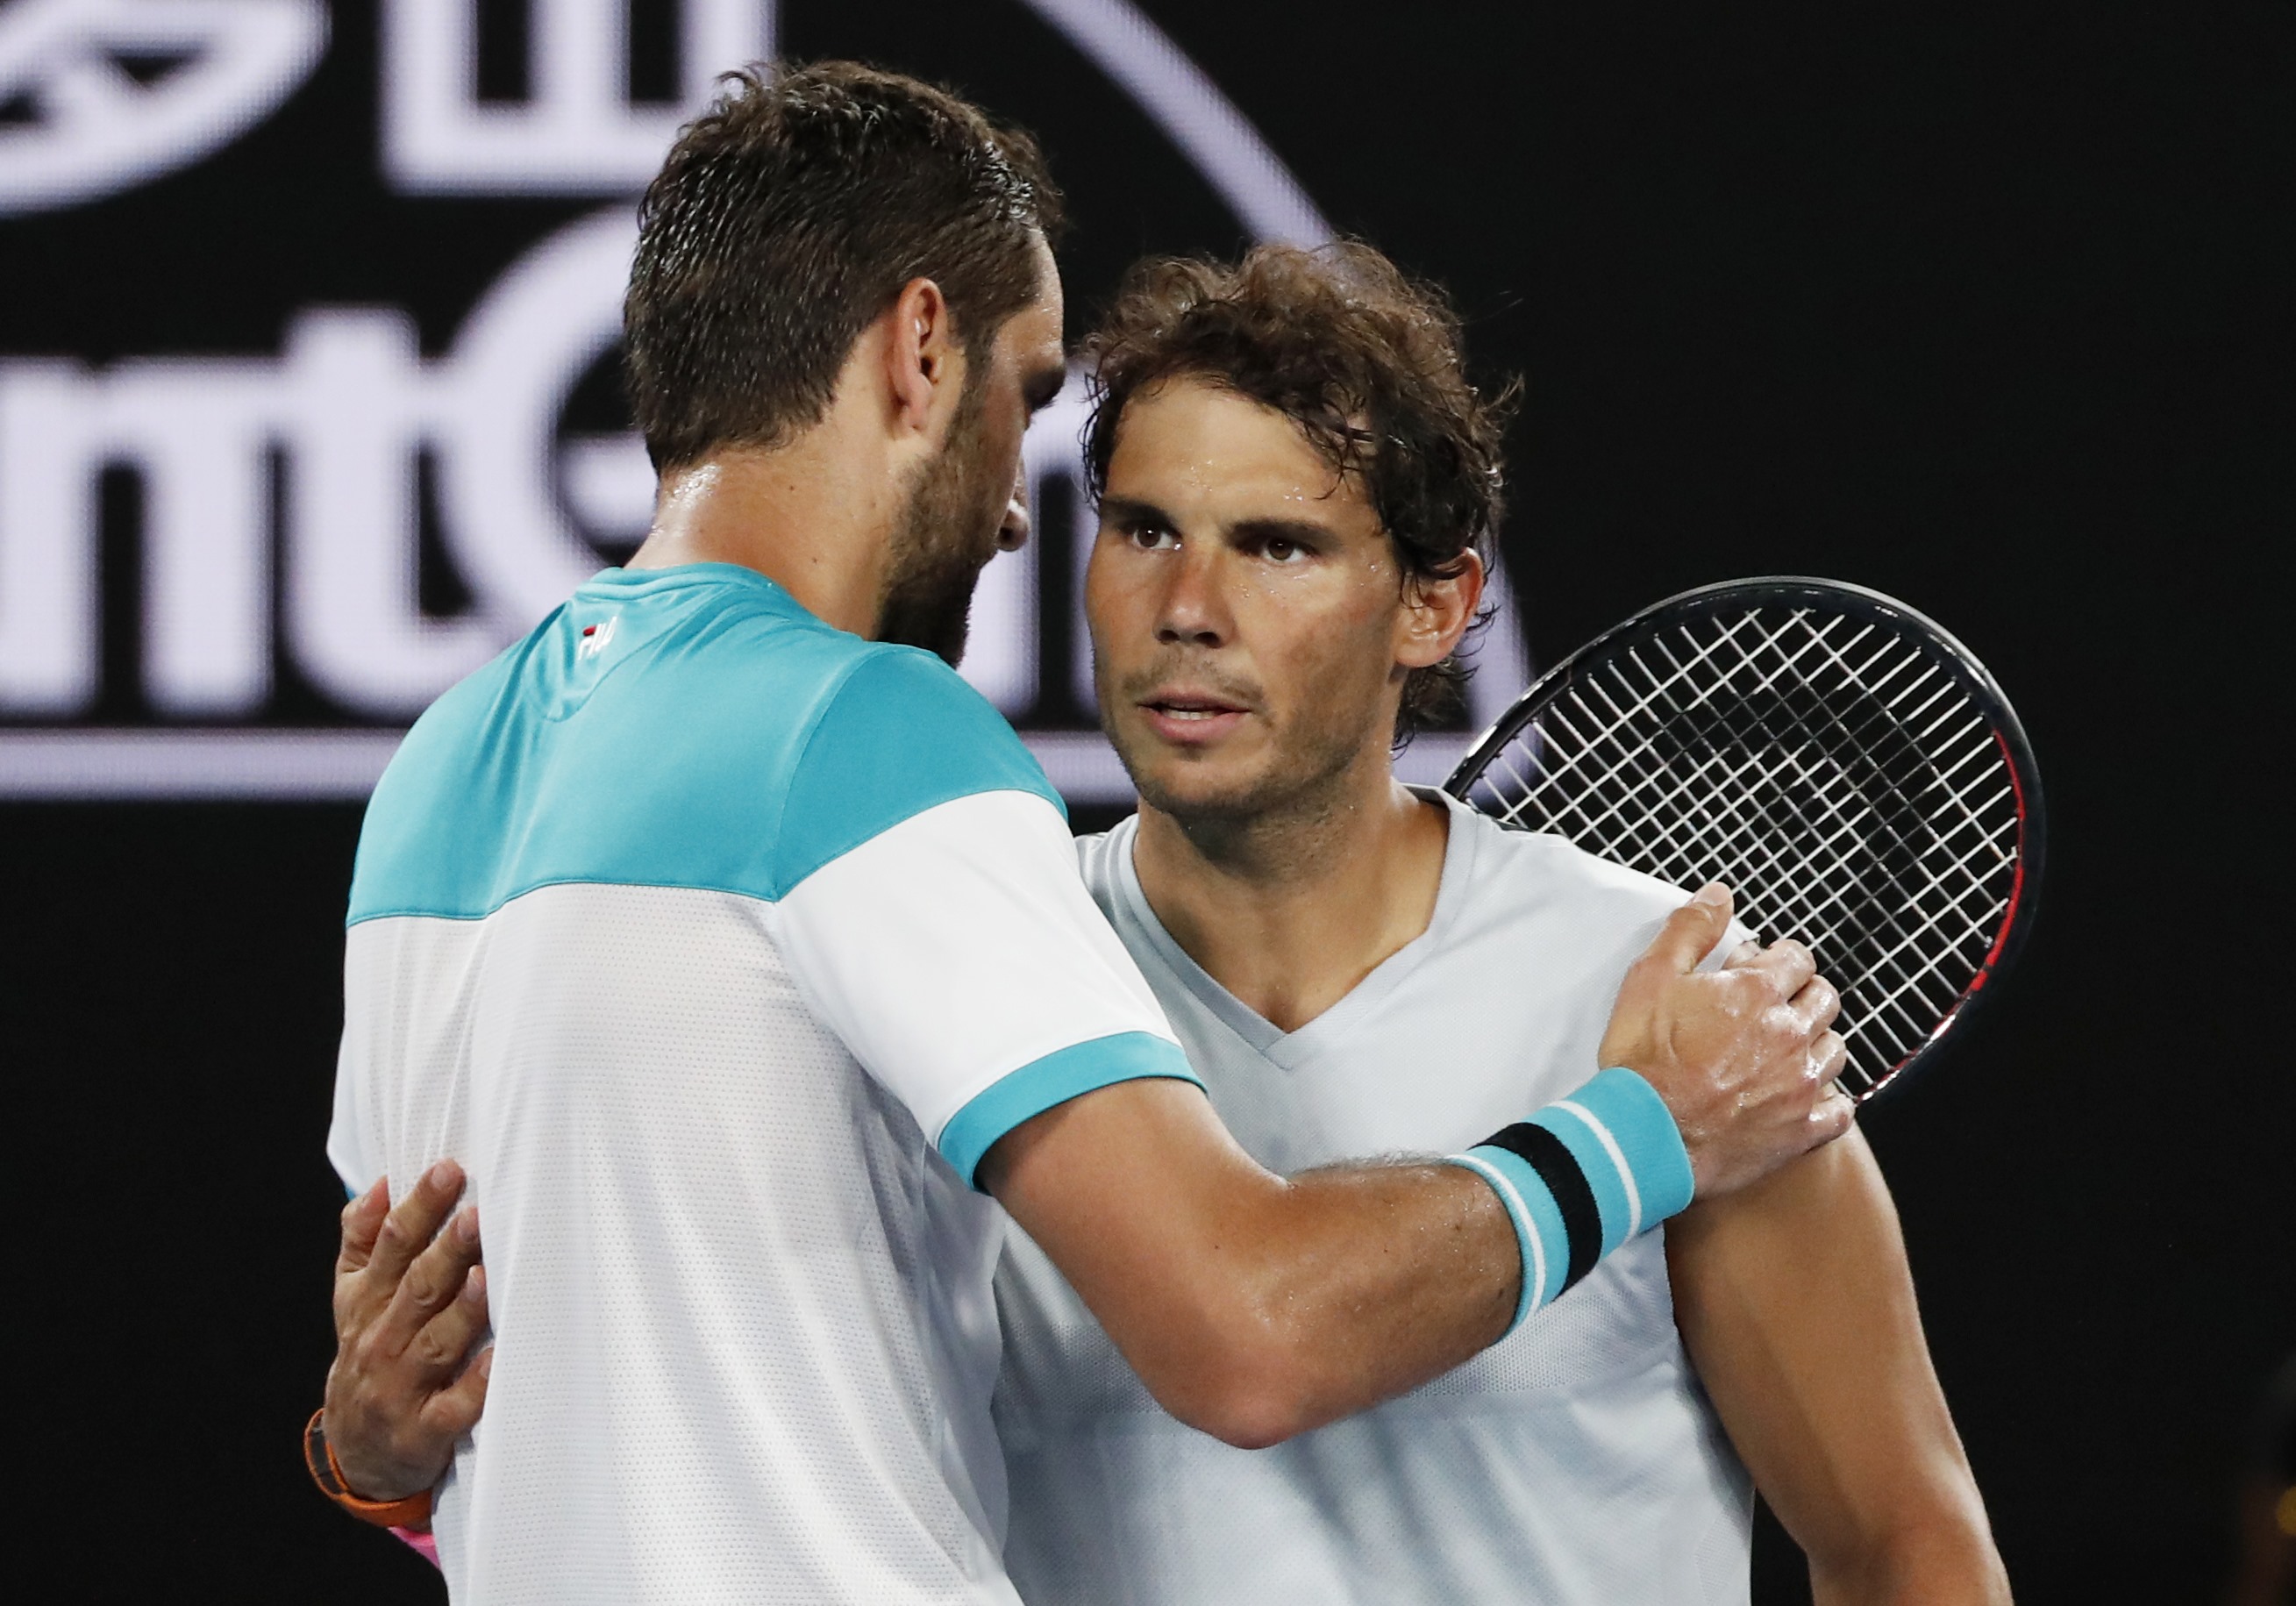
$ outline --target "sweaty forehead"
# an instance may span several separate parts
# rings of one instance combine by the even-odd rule
[[[1108,495],[1154,503],[1178,516],[1185,504],[1197,512],[1228,523],[1249,518],[1283,517],[1378,530],[1359,476],[1341,474],[1287,414],[1207,380],[1182,376],[1160,382],[1130,397],[1118,421],[1107,484]]]
[[[1057,348],[1062,341],[1065,312],[1063,291],[1056,260],[1039,235],[1034,245],[1037,270],[1037,292],[1034,300],[1017,314],[1012,323],[1022,327],[1033,342],[1048,342]]]
[[[1035,243],[1037,274],[1035,298],[1010,315],[996,329],[993,347],[996,361],[1015,370],[1025,383],[1048,365],[1064,365],[1064,302],[1056,263],[1039,235]]]
[[[998,360],[1011,368],[1025,389],[1033,390],[1046,384],[1055,390],[1067,372],[1062,318],[1056,304],[1049,307],[1040,300],[1014,314],[999,331],[996,342]]]

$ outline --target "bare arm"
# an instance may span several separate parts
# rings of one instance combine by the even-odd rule
[[[1068,1278],[1158,1401],[1179,1419],[1237,1446],[1270,1445],[1413,1388],[1465,1360],[1503,1335],[1517,1307],[1525,1263],[1514,1225],[1492,1187],[1469,1172],[1432,1161],[1331,1167],[1284,1179],[1260,1168],[1228,1135],[1202,1094],[1185,1084],[1141,1082],[1104,1088],[1046,1111],[1006,1135],[987,1156],[980,1177]],[[1826,1094],[1841,1055],[1828,1027],[1836,1002],[1798,945],[1784,945],[1708,976],[1694,969],[1727,925],[1728,899],[1709,898],[1679,910],[1624,986],[1601,1061],[1635,1069],[1660,1092],[1679,1128],[1702,1194],[1724,1192],[1847,1129],[1847,1101]]]
[[[979,1176],[1071,1280],[1158,1399],[1180,1418],[1238,1445],[1267,1445],[1408,1389],[1468,1358],[1504,1333],[1519,1303],[1524,1262],[1514,1222],[1478,1174],[1430,1159],[1327,1168],[1287,1179],[1264,1170],[1239,1148],[1198,1089],[1169,1079],[1119,1082],[1053,1107],[1005,1134],[981,1160]],[[1831,1086],[1841,1065],[1833,995],[1798,944],[1740,956],[1718,973],[1696,969],[1728,926],[1730,900],[1718,889],[1677,913],[1625,981],[1598,1059],[1640,1073],[1664,1101],[1687,1151],[1699,1197],[1719,1196],[1848,1129],[1851,1110]],[[463,1278],[478,1246],[439,1232],[461,1184],[458,1174],[409,1196],[369,1266],[379,1202],[348,1211],[338,1284],[339,1356],[330,1383],[325,1428],[355,1490],[377,1498],[428,1486],[442,1471],[483,1396],[484,1369],[455,1370],[483,1326],[483,1292]]]
[[[1702,1381],[1759,1490],[1808,1556],[1816,1605],[2005,1606],[2011,1596],[1977,1488],[1927,1353],[1894,1206],[1863,1135],[1854,1134],[1731,1197],[1698,1203],[1668,1226],[1668,1248],[1677,1323]]]
[[[1006,1136],[983,1163],[982,1180],[1069,1278],[1161,1405],[1182,1421],[1247,1448],[1272,1444],[1423,1382],[1497,1340],[1517,1307],[1521,1266],[1513,1225],[1491,1188],[1472,1172],[1435,1162],[1330,1168],[1284,1179],[1262,1169],[1234,1142],[1201,1092],[1185,1083],[1125,1083],[1049,1110]]]

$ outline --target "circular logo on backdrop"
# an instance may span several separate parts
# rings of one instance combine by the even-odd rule
[[[44,209],[97,200],[196,161],[261,121],[308,76],[325,46],[328,16],[321,0],[19,0],[0,12],[0,214]]]
[[[349,721],[396,726],[560,602],[600,561],[619,559],[650,523],[654,481],[619,397],[616,357],[636,194],[725,68],[775,54],[782,0],[681,0],[641,11],[621,0],[380,0],[374,48],[378,204],[421,209],[433,197],[589,199],[605,204],[531,241],[457,316],[448,340],[425,348],[411,307],[290,305],[275,355],[133,357],[107,364],[0,357],[0,715],[66,723],[126,699],[143,720],[203,722],[194,768],[218,740],[316,704]],[[92,201],[204,160],[269,115],[309,76],[328,40],[323,0],[15,0],[0,12],[0,216]],[[1138,111],[1076,142],[1048,127],[1100,204],[1130,209],[1126,234],[1182,245],[1330,237],[1317,207],[1234,103],[1129,0],[1021,0],[1054,52],[1036,71],[1081,64]],[[1018,725],[1071,797],[1128,795],[1123,775],[1097,734],[1079,581],[1093,528],[1078,448],[1082,387],[1074,383],[1031,429],[1026,448],[1039,538],[991,563],[977,593],[965,675]],[[138,482],[139,635],[128,686],[107,679],[95,482],[123,469]],[[1505,617],[1488,635],[1473,711],[1486,720],[1524,681],[1519,636]],[[872,54],[873,29],[898,30],[919,0],[840,10],[829,53]],[[135,791],[169,796],[150,747],[137,750]]]

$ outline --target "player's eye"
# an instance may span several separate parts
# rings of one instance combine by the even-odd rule
[[[1161,526],[1150,523],[1135,525],[1128,533],[1132,543],[1140,549],[1149,551],[1175,549],[1178,545],[1177,534]]]
[[[1261,561],[1282,567],[1297,566],[1312,559],[1316,554],[1316,548],[1311,543],[1277,534],[1270,533],[1252,539],[1244,549]]]

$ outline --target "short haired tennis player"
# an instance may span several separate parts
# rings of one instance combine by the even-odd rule
[[[1529,1323],[1606,1256],[1650,1260],[1649,1228],[1700,1196],[1726,1195],[1849,1128],[1832,990],[1791,943],[1698,970],[1726,929],[1728,901],[1622,884],[1567,1049],[1489,1032],[1463,1058],[1447,1044],[1390,1039],[1378,1069],[1429,1088],[1479,1077],[1489,1120],[1439,1159],[1349,1163],[1306,1128],[1289,1179],[1250,1158],[1222,1127],[1160,1001],[1080,883],[1057,799],[1004,724],[952,673],[973,578],[1020,522],[1008,507],[1024,420],[1062,376],[1053,193],[1030,145],[949,96],[894,76],[834,65],[744,78],[683,136],[646,200],[627,319],[634,403],[663,482],[647,544],[424,715],[377,790],[359,844],[346,961],[346,1024],[330,1153],[355,1189],[336,1308],[344,1349],[310,1442],[323,1482],[373,1517],[430,1515],[455,1597],[508,1601],[1012,1602],[1001,1555],[1005,1468],[989,1419],[998,1346],[989,1283],[1009,1212],[1175,1424],[1240,1446],[1277,1444],[1440,1377]],[[1286,796],[1369,807],[1364,878],[1311,902],[1333,955],[1265,1007],[1314,1014],[1427,923],[1448,816],[1379,781],[1358,740],[1391,723],[1403,682],[1447,659],[1474,613],[1477,570],[1401,580],[1359,519],[1368,567],[1339,586],[1345,641],[1381,649],[1373,668],[1324,650],[1332,685],[1219,709],[1259,672],[1207,632],[1136,618],[1171,660],[1136,717],[1174,751],[1249,753],[1242,775],[1311,760]],[[463,1276],[476,1243],[459,1225],[407,1267],[455,1182],[459,1161],[488,1220],[489,1286]],[[1215,782],[1205,843],[1214,880],[1250,869],[1217,847],[1251,791]],[[1434,1127],[1401,1108],[1361,1149],[1421,1148]],[[453,1381],[485,1294],[493,1315],[492,1366]],[[1293,809],[1298,865],[1313,863],[1336,822]],[[1534,973],[1552,962],[1553,938],[1529,928],[1502,941]],[[483,1389],[486,1420],[439,1479],[441,1432],[465,1425]],[[1257,586],[1282,579],[1274,543],[1242,557]],[[1370,695],[1350,725],[1327,718],[1347,688]],[[1153,565],[1163,548],[1128,534],[1119,548]],[[1308,524],[1330,501],[1283,503]]]

